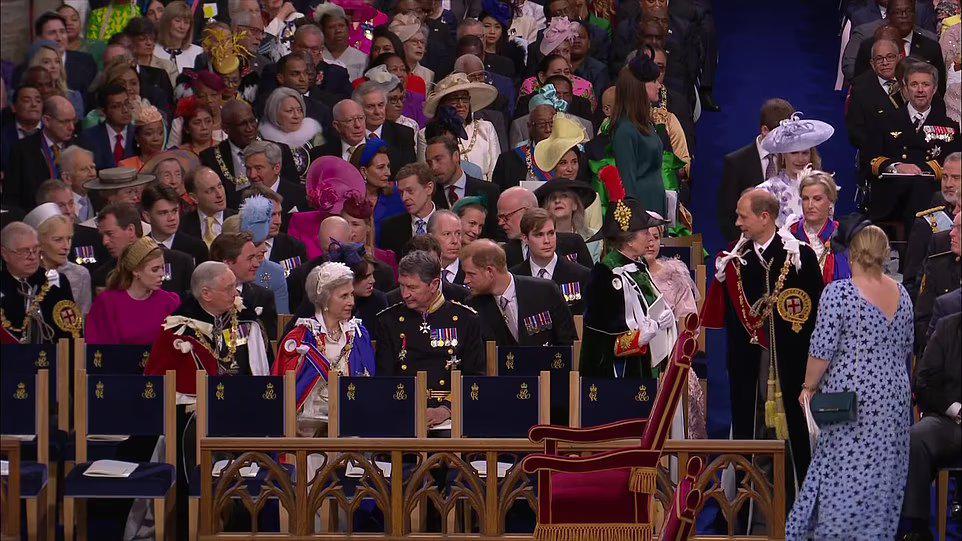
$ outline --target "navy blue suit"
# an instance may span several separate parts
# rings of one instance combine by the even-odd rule
[[[106,123],[99,124],[82,131],[79,139],[82,146],[94,154],[95,163],[98,170],[112,167],[116,167],[113,150],[115,142],[109,139]],[[124,159],[136,155],[136,145],[134,137],[134,128],[132,124],[125,129],[124,138]]]
[[[881,12],[877,3],[875,0],[854,0],[847,3],[845,7],[845,16],[851,21],[853,29],[859,25],[881,19]],[[921,0],[916,3],[916,23],[919,27],[924,28],[932,32],[936,32],[936,26],[937,18],[931,1]]]

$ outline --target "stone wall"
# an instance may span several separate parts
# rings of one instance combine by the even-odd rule
[[[23,60],[31,40],[31,15],[35,16],[47,10],[55,9],[61,2],[54,0],[0,0],[0,58],[5,61],[10,61],[18,64]]]

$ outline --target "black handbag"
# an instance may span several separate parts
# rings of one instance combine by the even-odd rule
[[[810,406],[812,417],[819,427],[857,420],[857,409],[858,401],[856,393],[852,391],[817,393],[812,396]],[[855,320],[856,330],[861,313],[861,304],[859,304],[859,313]],[[858,351],[856,348],[855,357],[856,368],[858,360]],[[863,300],[859,302],[868,302]]]

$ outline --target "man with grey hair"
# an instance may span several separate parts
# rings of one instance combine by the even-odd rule
[[[60,338],[80,338],[83,324],[82,312],[73,299],[73,295],[67,278],[61,273],[52,270],[49,276],[40,263],[41,250],[37,231],[25,223],[17,221],[6,225],[0,232],[0,256],[4,262],[0,272],[0,318],[3,324],[0,334],[0,343],[46,344],[55,343]]]
[[[403,257],[399,264],[399,280],[402,300],[379,313],[374,337],[378,345],[376,355],[378,376],[414,375],[419,371],[427,371],[428,387],[434,391],[450,390],[451,370],[458,370],[467,375],[483,374],[484,369],[483,344],[481,334],[481,322],[476,312],[468,306],[446,299],[440,291],[440,263],[435,255],[425,251],[415,250]],[[429,428],[450,419],[450,405],[446,400],[430,398],[428,406],[427,420]]]
[[[929,208],[918,213],[912,226],[908,242],[903,273],[903,284],[914,300],[917,296],[920,284],[922,265],[930,250],[930,242],[934,234],[950,230],[953,218],[959,207],[959,191],[962,178],[962,153],[954,152],[946,156],[942,168],[941,189],[933,195]]]
[[[303,24],[295,31],[291,47],[292,52],[308,52],[316,69],[317,78],[314,83],[320,90],[328,92],[340,99],[347,99],[353,90],[348,70],[343,66],[325,61],[323,56],[324,38],[322,31],[316,24]],[[262,85],[269,74],[270,66],[263,72]]]
[[[73,145],[66,148],[61,154],[61,179],[71,187],[76,212],[75,215],[78,222],[84,222],[94,217],[96,212],[84,186],[84,184],[97,178],[97,170],[93,153],[78,145]]]
[[[464,274],[460,267],[461,237],[461,221],[457,214],[449,210],[443,209],[437,209],[430,217],[427,224],[428,234],[434,237],[438,242],[441,248],[440,252],[441,276],[444,281],[450,283],[463,284]]]
[[[283,199],[282,210],[286,229],[286,223],[291,213],[308,210],[309,206],[306,197],[305,187],[297,178],[291,179],[282,178],[281,174],[282,164],[282,155],[280,147],[273,142],[257,140],[248,145],[243,152],[248,180],[253,184],[260,184],[281,195]]]
[[[872,47],[871,65],[872,69],[860,75],[854,79],[850,88],[849,104],[846,110],[845,118],[850,140],[855,148],[862,148],[871,138],[883,136],[876,129],[875,123],[883,116],[896,113],[903,102],[895,72],[899,59],[898,43],[889,39],[877,39]]]
[[[387,144],[392,170],[396,171],[408,163],[412,163],[417,160],[415,149],[415,131],[409,127],[401,125],[386,119],[387,94],[383,86],[373,81],[368,81],[361,85],[354,93],[352,99],[362,107],[365,118],[365,138],[370,139],[375,137],[384,140]]]
[[[504,230],[508,240],[503,246],[506,254],[508,268],[521,264],[528,257],[527,248],[521,241],[520,222],[525,210],[538,207],[536,196],[530,191],[519,186],[514,186],[502,192],[497,202],[497,218],[499,226]],[[587,268],[591,268],[594,264],[583,238],[579,234],[558,232],[556,236],[557,240],[557,247],[556,251],[559,257],[566,257],[569,261],[574,261]]]
[[[333,137],[328,138],[320,149],[320,155],[327,155],[340,157],[346,161],[350,161],[351,156],[358,147],[365,142],[366,132],[366,123],[364,110],[360,104],[350,99],[344,99],[335,104],[332,110],[333,120],[333,127],[336,133]],[[395,169],[392,162],[392,170]]]
[[[168,370],[176,370],[177,392],[186,395],[196,395],[195,374],[197,369],[204,369],[211,375],[226,373],[237,364],[238,342],[241,337],[230,335],[233,326],[232,317],[238,311],[234,300],[238,297],[236,278],[227,265],[216,261],[208,261],[196,266],[191,277],[191,292],[176,311],[165,320],[164,329],[155,341],[145,371],[146,375],[162,375]]]
[[[895,220],[902,223],[907,234],[911,228],[918,212],[926,208],[939,188],[939,181],[943,173],[942,164],[947,155],[962,150],[962,140],[959,136],[959,125],[946,115],[944,102],[933,100],[939,84],[939,74],[933,66],[925,62],[908,58],[903,61],[904,67],[901,79],[901,92],[906,102],[897,112],[880,119],[874,129],[883,135],[861,149],[869,189],[868,218],[874,222]]]

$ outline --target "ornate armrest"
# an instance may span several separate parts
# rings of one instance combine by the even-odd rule
[[[574,428],[550,425],[540,425],[532,427],[529,431],[529,438],[532,442],[539,443],[546,440],[552,440],[583,443],[588,442],[599,442],[633,438],[641,438],[647,424],[647,419],[630,419],[587,428]]]
[[[621,449],[584,457],[566,457],[542,454],[527,455],[522,461],[522,468],[525,473],[534,473],[540,470],[549,470],[567,473],[582,473],[627,468],[650,468],[656,465],[660,456],[660,450],[626,449]]]

